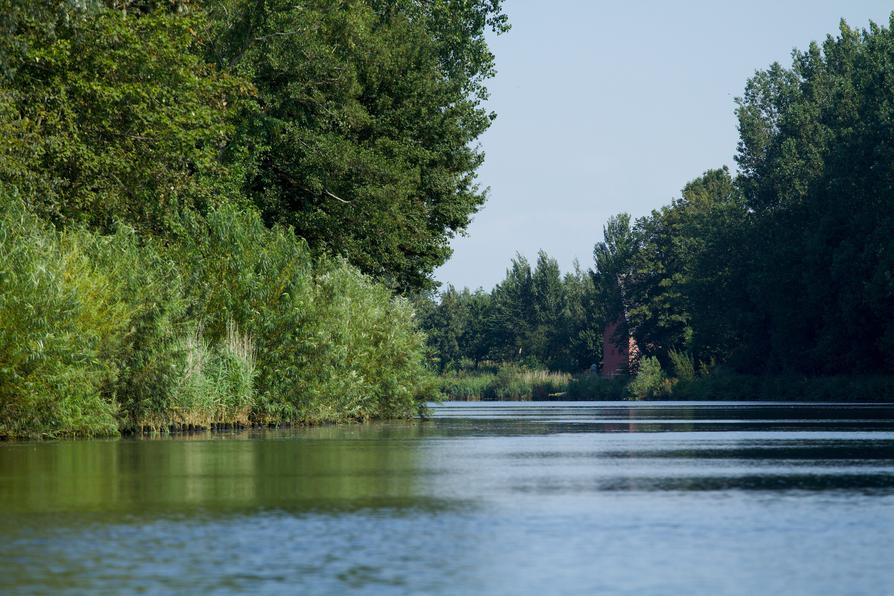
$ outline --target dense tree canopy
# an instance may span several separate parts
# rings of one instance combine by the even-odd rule
[[[200,13],[181,15],[155,11],[137,18],[123,11],[65,2],[33,3],[4,0],[0,56],[0,181],[28,199],[38,213],[59,224],[82,222],[107,230],[118,219],[146,230],[161,231],[187,207],[207,208],[210,203],[237,196],[241,183],[220,159],[232,135],[234,98],[244,93],[247,86],[217,70],[199,55],[204,19]]]
[[[623,307],[624,321],[644,352],[667,365],[673,352],[688,351],[704,362],[716,361],[753,373],[796,372],[815,374],[894,371],[894,189],[894,32],[876,25],[861,33],[842,23],[839,35],[794,54],[791,68],[775,64],[751,78],[738,105],[740,140],[736,157],[741,173],[734,180],[726,170],[712,170],[687,185],[679,199],[631,225],[625,215],[609,222],[605,241],[596,247],[596,278],[600,299],[608,313]]]
[[[0,0],[0,25],[0,180],[29,198],[41,214],[61,224],[77,221],[108,230],[117,219],[155,233],[168,232],[186,209],[204,210],[223,202],[254,202],[268,223],[292,226],[316,254],[337,254],[396,289],[409,290],[431,286],[430,273],[450,255],[449,239],[463,231],[486,197],[474,180],[484,154],[473,144],[494,118],[481,104],[487,94],[484,82],[494,73],[494,59],[485,42],[484,31],[509,29],[498,0],[342,0],[134,0],[29,2]]]
[[[493,74],[493,58],[482,36],[488,27],[501,32],[508,28],[498,0],[416,2],[411,0],[361,1],[300,0],[296,1],[221,0],[209,3],[219,29],[208,54],[222,70],[234,72],[255,84],[256,108],[243,123],[239,140],[251,149],[252,161],[246,182],[248,192],[268,221],[290,224],[315,248],[345,255],[357,266],[403,290],[426,287],[431,271],[449,257],[449,238],[466,227],[472,214],[483,204],[484,194],[475,183],[475,172],[484,156],[472,143],[489,125],[493,116],[480,105],[486,94],[484,80]]]
[[[601,354],[601,318],[595,304],[595,292],[591,276],[576,265],[572,271],[562,276],[557,261],[541,251],[533,269],[526,258],[519,255],[513,259],[504,279],[489,293],[482,291],[456,290],[451,286],[441,293],[437,301],[424,300],[420,309],[423,328],[427,331],[434,360],[441,369],[462,366],[464,362],[477,366],[484,361],[523,364],[571,372],[585,369],[598,362]]]

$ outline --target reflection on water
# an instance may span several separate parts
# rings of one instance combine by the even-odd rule
[[[440,405],[426,421],[159,438],[2,444],[0,452],[0,592],[264,592],[503,593],[607,592],[696,593],[894,593],[894,573],[888,557],[894,538],[894,406],[874,405],[489,403]]]

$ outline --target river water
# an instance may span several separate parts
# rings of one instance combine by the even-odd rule
[[[894,594],[894,405],[575,403],[448,403],[434,408],[432,420],[157,438],[0,444],[0,593],[266,593],[595,594]]]

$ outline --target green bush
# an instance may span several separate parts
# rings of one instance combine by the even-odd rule
[[[177,250],[186,264],[190,303],[210,342],[221,340],[230,319],[252,337],[257,347],[257,397],[251,418],[256,422],[316,422],[413,415],[434,393],[433,381],[424,366],[424,338],[417,328],[411,305],[340,260],[322,260],[315,264],[303,241],[285,228],[267,228],[254,210],[225,206],[211,211],[205,218],[193,217],[186,224],[184,238]]]
[[[631,398],[639,400],[646,399],[651,399],[668,395],[672,385],[671,381],[667,378],[657,358],[653,357],[644,357],[640,359],[638,369],[636,375],[627,387],[628,394]]]

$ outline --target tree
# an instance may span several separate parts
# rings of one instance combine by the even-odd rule
[[[670,351],[692,352],[693,348],[692,295],[696,272],[703,259],[706,245],[716,234],[718,225],[739,224],[730,218],[737,213],[744,218],[744,211],[729,171],[724,168],[708,171],[685,186],[680,197],[664,207],[637,221],[633,233],[637,239],[637,246],[625,284],[625,302],[630,331],[637,341],[639,348],[646,356],[656,356],[664,367],[670,366]],[[713,254],[711,258],[726,259],[724,254]],[[709,283],[718,283],[712,278]]]
[[[632,261],[637,251],[637,239],[632,228],[629,214],[623,213],[610,218],[603,228],[603,240],[594,245],[594,269],[591,274],[598,301],[599,309],[598,319],[602,328],[612,323],[618,323],[613,341],[618,345],[627,345],[630,335],[627,319],[626,284],[631,272]]]
[[[473,144],[495,117],[480,105],[487,95],[484,83],[494,72],[494,61],[483,36],[488,28],[501,33],[509,28],[499,0],[441,0],[423,3],[412,0],[220,0],[209,3],[217,29],[208,53],[220,68],[251,79],[257,91],[256,109],[241,123],[241,143],[253,157],[246,182],[247,191],[269,221],[292,225],[315,251],[340,253],[364,271],[404,291],[431,287],[430,273],[450,255],[449,240],[463,231],[486,197],[474,180],[484,154]]]
[[[538,259],[531,277],[533,309],[533,323],[531,331],[531,345],[529,350],[537,359],[548,367],[554,369],[569,367],[567,352],[566,298],[560,270],[557,261],[541,250],[538,254]]]
[[[739,181],[749,208],[749,254],[738,274],[747,279],[752,306],[750,320],[762,333],[741,333],[747,340],[739,354],[742,366],[750,369],[795,370],[812,373],[894,371],[894,284],[891,276],[894,247],[894,167],[894,119],[890,110],[894,97],[894,32],[874,24],[861,33],[842,22],[839,34],[794,55],[791,69],[775,64],[750,80],[737,110],[741,137],[737,158],[742,174]]]
[[[222,165],[221,157],[234,131],[234,110],[249,86],[207,64],[201,54],[201,36],[207,24],[201,13],[131,12],[107,9],[98,3],[57,3],[52,6],[5,0],[0,47],[0,107],[3,135],[0,145],[0,183],[18,189],[41,215],[60,225],[79,221],[107,231],[117,219],[154,233],[171,229],[184,209],[199,208],[239,195],[238,175]]]
[[[495,348],[494,354],[499,360],[516,362],[536,356],[532,352],[532,336],[535,323],[534,301],[532,271],[529,263],[525,257],[518,254],[513,259],[503,281],[496,286],[492,292],[493,308],[493,320],[492,337]]]

